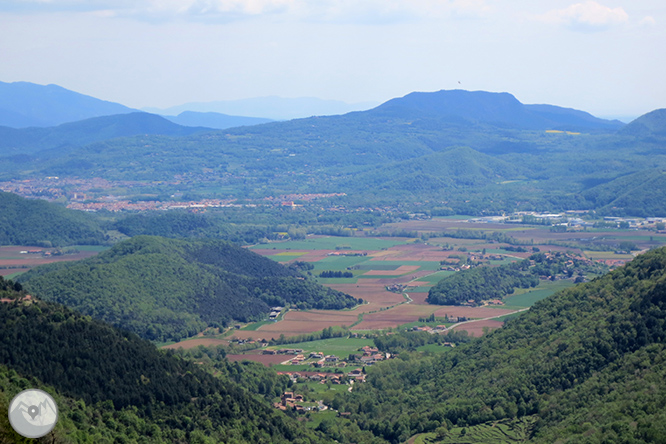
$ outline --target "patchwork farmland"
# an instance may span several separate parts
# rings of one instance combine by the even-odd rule
[[[253,251],[285,264],[298,260],[313,265],[310,273],[325,285],[364,300],[364,304],[351,310],[333,311],[288,311],[280,321],[262,325],[255,329],[233,331],[228,339],[247,340],[267,340],[313,333],[329,327],[346,327],[352,332],[382,330],[417,324],[419,320],[432,315],[436,317],[467,320],[454,325],[453,329],[464,330],[473,336],[480,336],[486,331],[501,327],[504,319],[517,315],[539,300],[573,284],[570,280],[552,282],[543,280],[538,287],[526,290],[517,290],[515,294],[506,298],[504,305],[476,307],[466,306],[439,306],[427,304],[426,300],[429,289],[443,278],[456,272],[444,268],[469,255],[485,258],[489,265],[494,266],[526,258],[533,253],[532,246],[541,251],[570,251],[597,260],[629,260],[632,255],[619,255],[611,251],[590,251],[561,244],[568,242],[585,244],[589,239],[625,239],[631,232],[623,231],[553,233],[548,227],[499,224],[481,224],[453,218],[435,218],[424,221],[416,220],[384,225],[381,229],[383,233],[412,232],[419,237],[382,237],[359,233],[354,237],[310,236],[303,240],[279,242],[251,247]],[[504,242],[483,238],[484,233],[502,234],[531,247],[522,251]],[[324,271],[345,273],[347,277],[317,277]],[[467,238],[459,235],[452,237],[442,235],[448,232],[460,233],[461,229],[474,234]],[[666,243],[666,236],[659,236],[656,243]],[[643,236],[638,239],[654,241],[652,237]]]

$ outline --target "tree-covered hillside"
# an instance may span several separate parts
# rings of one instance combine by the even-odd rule
[[[275,237],[274,231],[268,225],[250,224],[244,223],[240,224],[228,222],[229,215],[225,212],[192,213],[184,211],[171,210],[166,212],[148,212],[136,214],[131,214],[121,218],[113,224],[113,228],[130,237],[140,235],[153,235],[174,238],[208,238],[221,239],[242,244],[258,243],[262,239]]]
[[[583,196],[604,214],[636,216],[640,217],[661,216],[666,216],[666,173],[660,169],[650,169],[624,176],[604,184],[599,185],[585,192]]]
[[[585,112],[549,105],[524,105],[509,93],[495,93],[482,91],[442,90],[435,92],[413,92],[403,97],[390,100],[374,109],[370,112],[380,115],[406,118],[437,117],[444,121],[458,121],[481,122],[505,128],[542,129],[577,131],[581,130],[592,131],[614,131],[623,126],[622,122],[599,119]]]
[[[40,301],[0,303],[0,408],[7,409],[12,397],[25,388],[43,388],[54,395],[60,411],[58,425],[45,442],[60,443],[188,443],[209,444],[221,442],[231,443],[286,442],[312,443],[329,442],[326,438],[299,426],[296,421],[270,406],[269,401],[246,389],[261,385],[269,400],[286,389],[287,380],[255,368],[245,371],[243,365],[228,363],[217,367],[215,376],[203,370],[196,364],[157,350],[154,345],[132,334],[121,331],[57,305]],[[9,428],[4,414],[0,421],[0,443],[27,442]],[[19,299],[26,294],[14,293],[13,297]]]
[[[42,151],[54,149],[54,152],[41,154],[47,157],[52,157],[61,155],[73,147],[88,145],[96,142],[118,138],[140,135],[155,135],[184,136],[203,131],[209,131],[209,128],[197,128],[182,126],[172,122],[163,117],[143,112],[134,112],[124,114],[96,117],[46,128],[31,128],[19,129],[0,127],[0,149],[3,153],[19,155],[24,163],[31,158],[24,156]]]
[[[368,383],[355,388],[350,397],[338,397],[340,410],[350,412],[352,421],[393,443],[402,442],[416,433],[432,432],[433,442],[460,442],[461,428],[483,424],[492,427],[499,419],[514,424],[532,424],[522,438],[537,442],[664,442],[666,438],[666,389],[664,365],[666,358],[666,249],[662,248],[639,256],[627,265],[593,281],[560,292],[534,305],[530,311],[484,337],[435,357],[421,359],[406,353],[398,359],[377,365],[368,370]]]
[[[666,135],[666,109],[657,109],[638,118],[626,125],[621,131],[622,134],[630,135],[645,139],[663,139]]]
[[[444,278],[429,290],[427,301],[432,304],[445,305],[477,304],[490,299],[501,299],[506,296],[513,293],[516,288],[528,288],[538,286],[540,277],[544,279],[581,277],[588,273],[600,274],[606,271],[607,267],[580,256],[560,252],[535,254],[524,260],[496,267],[485,266],[466,269]]]
[[[307,279],[296,270],[288,268],[248,250],[222,241],[188,241],[146,236],[139,236],[120,243],[95,257],[73,263],[58,263],[38,267],[21,276],[20,280],[30,292],[45,300],[57,302],[136,333],[145,338],[153,340],[177,339],[195,334],[209,326],[218,327],[226,326],[233,320],[247,321],[260,319],[268,313],[270,307],[290,305],[297,308],[339,309],[352,307],[358,303],[355,298],[320,285],[311,279]]]
[[[107,239],[106,235],[97,222],[91,216],[81,212],[70,210],[58,205],[41,200],[27,199],[11,193],[0,192],[0,245],[29,245],[50,247],[83,244],[90,245],[106,243]]]

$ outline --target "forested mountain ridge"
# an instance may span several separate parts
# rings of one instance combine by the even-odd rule
[[[19,155],[32,154],[45,150],[70,148],[88,145],[97,142],[118,138],[145,135],[185,136],[204,131],[211,131],[211,128],[184,126],[175,123],[161,116],[142,112],[131,112],[115,115],[96,117],[46,128],[35,128],[17,129],[5,127],[0,127],[0,148],[5,156],[13,154]],[[57,152],[39,154],[48,157],[59,156]],[[24,162],[29,160],[22,156]]]
[[[16,128],[35,127],[47,127],[94,117],[131,112],[135,110],[119,104],[102,100],[89,96],[65,89],[57,85],[40,85],[28,82],[16,82],[10,83],[0,82],[0,126],[7,126]]]
[[[352,297],[318,284],[313,280],[304,278],[297,270],[288,268],[248,250],[223,241],[205,240],[189,241],[146,236],[138,236],[120,243],[92,258],[72,263],[57,263],[34,268],[18,278],[28,290],[43,300],[57,302],[136,333],[145,338],[153,340],[177,339],[193,335],[209,327],[227,326],[232,320],[243,321],[258,320],[265,316],[271,306],[284,306],[288,304],[298,308],[337,309],[354,307],[359,301]]]
[[[306,444],[329,442],[327,438],[298,425],[296,421],[270,406],[269,401],[250,391],[251,387],[259,385],[265,390],[261,394],[270,399],[286,390],[287,380],[257,366],[235,364],[217,365],[215,377],[193,363],[156,349],[154,345],[130,333],[121,331],[57,305],[41,301],[19,301],[26,293],[1,294],[18,301],[0,304],[0,408],[6,409],[13,396],[25,388],[41,388],[53,394],[59,407],[59,420],[48,442],[59,443],[97,443],[140,442],[149,444],[182,442],[202,444],[226,443],[291,442]],[[10,427],[4,414],[0,421],[0,443],[33,442],[20,438]]]
[[[656,137],[662,139],[666,137],[666,109],[658,109],[641,116],[628,124],[621,130],[622,134],[630,135],[645,138],[652,138]]]
[[[87,214],[67,209],[58,205],[36,199],[27,199],[11,193],[0,192],[0,245],[30,245],[46,247],[56,246],[55,247],[79,244],[94,245],[108,242],[107,236],[97,222]]]
[[[541,279],[557,277],[564,278],[582,277],[587,273],[597,273],[602,274],[607,271],[606,267],[589,259],[560,252],[533,254],[527,259],[495,267],[476,267],[463,270],[440,280],[437,284],[430,289],[426,301],[431,304],[444,305],[478,304],[490,299],[500,299],[514,292],[515,288],[525,288],[536,287]]]
[[[368,372],[369,383],[354,389],[351,396],[338,398],[340,409],[351,412],[351,419],[363,428],[393,443],[402,442],[416,433],[437,431],[441,440],[447,439],[449,429],[480,424],[492,425],[494,421],[530,419],[535,425],[525,437],[535,442],[578,442],[584,432],[586,442],[663,442],[666,437],[665,418],[666,385],[664,381],[666,353],[666,247],[641,255],[625,266],[593,281],[560,292],[534,305],[528,313],[507,322],[505,326],[477,340],[435,357],[420,360],[408,354],[399,359],[373,366]]]
[[[204,127],[218,129],[225,129],[234,127],[256,125],[271,122],[274,120],[264,118],[236,116],[213,112],[184,111],[176,116],[162,116],[177,124],[186,126],[197,127]]]
[[[621,122],[600,119],[581,111],[549,105],[524,105],[509,93],[494,93],[482,91],[448,90],[427,93],[413,92],[403,97],[390,100],[370,111],[372,114],[405,118],[417,118],[422,117],[437,118],[443,121],[462,123],[485,123],[501,127],[540,130],[546,129],[575,131],[583,129],[590,131],[614,131],[625,125]]]
[[[358,206],[400,204],[411,201],[436,201],[455,213],[476,214],[523,210],[601,210],[606,214],[625,214],[636,209],[630,200],[645,201],[644,215],[665,216],[666,197],[649,198],[639,185],[631,197],[609,205],[624,189],[603,200],[594,197],[606,191],[594,188],[642,171],[666,169],[666,153],[658,136],[619,130],[621,123],[598,119],[586,113],[548,105],[524,105],[508,93],[441,91],[432,93],[414,93],[387,102],[374,109],[337,116],[317,117],[200,133],[179,137],[146,134],[98,141],[87,145],[22,154],[5,152],[0,167],[0,179],[21,179],[50,176],[162,182],[184,179],[189,192],[211,198],[215,190],[223,190],[225,197],[254,198],[296,193],[346,193],[345,203]],[[650,120],[658,127],[659,119],[649,114],[635,121]],[[173,188],[158,191],[171,196]]]
[[[662,216],[666,214],[666,208],[662,207],[666,200],[666,172],[660,168],[644,170],[618,178],[612,181],[597,186],[585,191],[582,195],[604,214],[628,215],[641,217]]]

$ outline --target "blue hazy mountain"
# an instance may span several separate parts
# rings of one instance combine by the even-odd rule
[[[621,131],[621,134],[642,138],[651,138],[656,137],[661,138],[666,137],[666,109],[658,109],[639,117],[625,126]]]
[[[372,108],[376,103],[367,102],[350,104],[335,100],[327,100],[309,97],[295,98],[285,98],[274,96],[235,100],[204,102],[193,102],[165,109],[149,108],[144,108],[144,111],[156,113],[162,115],[176,115],[185,111],[206,112],[214,112],[237,116],[248,116],[265,118],[273,120],[289,120],[299,118],[305,118],[313,116],[338,115],[354,111],[360,111]]]
[[[625,125],[619,121],[611,121],[597,118],[586,112],[550,105],[524,105],[509,93],[497,93],[481,91],[443,90],[436,92],[413,92],[403,97],[390,100],[370,111],[373,115],[397,118],[410,119],[428,118],[452,124],[465,125],[479,123],[506,128],[541,130],[547,129],[577,131],[614,131]]]
[[[120,104],[106,101],[71,91],[56,85],[42,85],[26,82],[18,82],[10,83],[0,82],[0,126],[7,126],[15,128],[36,127],[48,127],[95,117],[117,114],[128,113],[137,111]]]
[[[0,153],[6,155],[19,154],[28,154],[47,149],[66,147],[81,146],[105,140],[142,135],[186,136],[199,132],[212,130],[209,128],[195,127],[178,125],[160,116],[143,112],[133,112],[131,113],[97,117],[47,128],[39,128],[35,127],[18,129],[6,127],[0,127]]]
[[[176,116],[162,116],[179,125],[194,127],[204,127],[218,129],[225,129],[235,127],[254,125],[271,122],[274,120],[264,118],[236,116],[213,112],[185,111]]]

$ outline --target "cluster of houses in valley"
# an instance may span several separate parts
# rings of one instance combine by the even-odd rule
[[[276,372],[280,375],[287,375],[293,383],[300,383],[308,381],[318,382],[323,384],[331,382],[331,384],[338,385],[355,382],[361,383],[366,381],[366,375],[362,368],[356,368],[348,373],[318,372],[301,371],[295,372]]]
[[[553,225],[560,225],[577,229],[591,227],[595,227],[595,220],[582,219],[589,215],[590,211],[584,210],[570,210],[562,213],[517,212],[508,215],[496,216],[489,216],[470,219],[470,222],[485,223],[549,223]],[[607,216],[602,219],[606,223],[614,224],[619,228],[652,228],[658,223],[666,223],[666,218],[658,217],[636,218]]]
[[[307,408],[302,405],[304,401],[303,395],[299,394],[295,394],[292,392],[284,392],[281,398],[280,402],[273,403],[274,407],[284,411],[289,410],[293,410],[299,412],[305,412]],[[311,410],[308,407],[307,410]]]
[[[330,383],[336,385],[360,383],[366,382],[366,374],[362,368],[357,368],[346,374],[340,373],[295,372],[278,372],[279,375],[287,375],[293,383],[301,383],[309,381],[318,382],[322,384]],[[316,407],[303,405],[307,402],[302,395],[291,392],[284,392],[279,402],[274,403],[273,406],[281,410],[292,410],[303,413],[312,409],[323,410],[329,409],[320,401]]]
[[[387,291],[399,293],[402,293],[403,291],[406,287],[406,285],[402,284],[392,284],[385,287]]]
[[[433,334],[445,333],[449,329],[444,325],[438,325],[434,327],[426,326],[415,326],[407,331],[416,331],[427,332]],[[454,343],[446,342],[442,344],[445,346],[455,347]]]
[[[391,354],[389,353],[380,352],[376,347],[364,346],[358,351],[361,353],[350,354],[348,360],[355,363],[360,363],[364,365],[371,365],[376,362],[382,361],[391,358]]]
[[[358,350],[359,353],[350,354],[347,360],[341,360],[337,355],[325,355],[321,352],[311,352],[306,355],[302,349],[281,349],[277,350],[271,349],[264,349],[262,353],[266,355],[296,355],[285,361],[284,364],[301,365],[308,364],[316,368],[334,367],[339,368],[343,368],[352,363],[366,365],[371,365],[376,362],[391,358],[391,353],[380,352],[376,347],[365,346]]]

